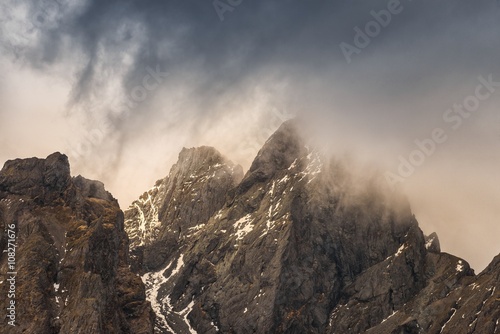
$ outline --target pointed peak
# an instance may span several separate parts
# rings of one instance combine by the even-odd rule
[[[55,153],[49,155],[45,160],[47,164],[53,163],[57,163],[56,162],[69,167],[69,161],[68,156],[59,152],[55,152]]]
[[[213,147],[205,146],[196,147],[190,148],[183,147],[179,155],[179,162],[189,160],[199,160],[207,162],[214,160],[224,160],[224,158],[220,152]]]
[[[308,152],[304,138],[299,129],[297,119],[292,119],[283,123],[278,129],[266,142],[253,162],[249,170],[249,174],[253,174],[264,180],[268,179],[273,176],[277,170],[287,169],[296,159],[307,156]]]
[[[499,255],[495,256],[490,264],[486,267],[482,273],[496,273],[500,275],[500,253]]]
[[[195,172],[196,170],[209,168],[222,166],[226,166],[232,170],[242,172],[242,167],[234,163],[222,155],[219,151],[212,147],[206,146],[199,146],[201,147],[187,148],[183,148],[179,154],[177,163],[172,167],[171,172],[175,171],[179,171],[183,174],[189,172]]]
[[[425,241],[426,243],[425,245],[427,250],[432,253],[439,253],[441,252],[440,243],[438,236],[434,231],[433,233],[428,236],[425,237]]]
[[[299,128],[299,119],[295,118],[286,121],[281,124],[278,128],[270,137],[266,142],[266,144],[270,142],[276,141],[280,141],[284,139],[294,140],[294,141],[298,140],[303,141],[303,135]]]
[[[0,191],[5,191],[12,194],[43,198],[48,202],[62,193],[71,184],[70,167],[68,157],[65,155],[58,152],[50,155],[45,159],[36,158],[18,159],[7,161],[0,173]]]
[[[55,168],[62,169],[69,171],[69,160],[67,156],[59,152],[54,152],[56,153],[51,154],[44,159],[35,157],[29,158],[9,160],[5,162],[3,169],[1,171],[5,173],[9,170],[15,169],[22,170],[31,169],[37,166],[42,166],[51,167]]]

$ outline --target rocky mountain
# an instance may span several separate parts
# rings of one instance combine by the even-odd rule
[[[413,333],[500,334],[500,255],[481,273],[476,275],[465,260],[442,252],[437,234],[423,235],[405,197],[387,188],[376,173],[361,172],[347,161],[332,158],[310,146],[294,120],[283,124],[261,149],[247,172],[210,147],[183,149],[169,174],[141,196],[124,213],[102,183],[71,175],[67,157],[56,152],[45,159],[36,158],[8,161],[0,172],[0,248],[0,307],[6,314],[0,333],[327,333],[409,334]]]
[[[130,271],[128,256],[129,241],[124,229],[124,216],[116,201],[100,182],[88,180],[80,176],[72,178],[67,157],[56,152],[45,159],[36,158],[8,161],[0,172],[0,245],[3,251],[0,255],[0,308],[2,312],[2,324],[0,333],[145,333],[153,333],[154,316],[150,303],[146,301],[145,287],[140,277]]]
[[[146,294],[157,315],[155,325],[156,333],[386,333],[462,333],[499,334],[500,304],[500,259],[496,258],[486,270],[477,276],[463,259],[441,252],[437,235],[425,236],[404,197],[385,188],[376,175],[355,173],[349,164],[327,156],[308,146],[295,121],[284,123],[264,145],[246,174],[214,149],[206,147],[183,150],[168,176],[143,195],[125,211],[125,228],[131,239],[132,269],[141,275],[146,285]]]
[[[160,268],[177,251],[180,245],[191,239],[209,218],[223,206],[229,193],[241,180],[243,176],[242,167],[230,162],[214,149],[209,147],[202,147],[195,149],[183,149],[179,156],[179,161],[172,168],[168,176],[158,181],[152,189],[145,193],[125,211],[126,229],[131,241],[130,246],[131,252],[134,259],[133,264],[141,272]]]

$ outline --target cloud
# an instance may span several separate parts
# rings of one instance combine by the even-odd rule
[[[445,2],[400,0],[401,11],[347,63],[340,46],[342,42],[354,45],[357,27],[363,31],[376,14],[388,8],[389,1],[244,1],[220,18],[211,1],[175,0],[79,0],[45,0],[38,2],[9,0],[1,4],[0,109],[0,161],[20,156],[45,155],[58,149],[69,153],[74,172],[104,181],[125,206],[167,172],[183,146],[213,145],[238,163],[248,166],[260,146],[281,121],[292,115],[301,115],[322,125],[325,140],[340,154],[350,152],[390,170],[397,168],[398,156],[409,154],[414,148],[414,140],[424,138],[443,123],[443,112],[472,92],[480,75],[500,78],[498,55],[498,23],[500,8],[495,0]],[[479,193],[482,188],[490,198],[497,198],[500,187],[489,189],[488,184],[498,184],[494,170],[498,166],[499,124],[496,109],[500,96],[494,95],[408,180],[405,186],[426,231],[437,230],[442,237],[449,234],[449,229],[466,229],[468,223],[481,212],[481,230],[494,229],[495,209],[454,195],[461,189],[450,188],[450,183],[463,184],[462,193]],[[464,244],[464,256],[481,267],[499,250],[493,247],[481,256],[473,244],[495,243],[491,236],[477,233],[474,240],[464,240],[463,233],[443,242],[444,249],[459,250]],[[153,90],[148,75],[156,69],[167,74]],[[443,177],[452,163],[464,166],[452,181]],[[446,206],[448,197],[467,205]],[[479,177],[475,182],[465,182],[472,174]]]

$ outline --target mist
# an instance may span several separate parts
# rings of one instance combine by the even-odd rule
[[[367,45],[356,45],[356,26],[363,32],[375,14],[393,7],[386,1],[348,1],[308,3],[297,1],[244,1],[221,14],[211,2],[179,1],[85,1],[45,0],[36,4],[26,1],[8,1],[1,4],[0,65],[0,163],[17,157],[45,156],[57,150],[69,155],[73,174],[103,181],[124,208],[167,173],[183,147],[214,146],[231,160],[247,169],[260,148],[283,121],[295,117],[309,120],[319,140],[337,156],[351,156],[397,178],[397,184],[406,194],[425,234],[438,233],[443,251],[463,257],[478,271],[484,268],[500,250],[496,237],[500,231],[498,204],[500,199],[500,118],[498,111],[500,92],[498,87],[472,111],[463,114],[453,111],[454,105],[470,102],[482,77],[500,83],[498,39],[499,5],[494,1],[420,2],[400,1],[389,21],[370,37]],[[422,150],[415,142],[428,142],[438,128],[447,139],[435,144],[431,154],[413,152]],[[401,163],[413,159],[412,171],[400,176]],[[341,47],[343,42],[358,49],[347,56]]]

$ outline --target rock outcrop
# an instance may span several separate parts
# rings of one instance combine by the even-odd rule
[[[146,192],[125,211],[126,229],[131,241],[130,247],[133,258],[133,267],[140,272],[145,272],[156,269],[165,264],[186,240],[191,238],[209,219],[216,212],[223,206],[231,190],[240,182],[243,175],[242,167],[227,160],[217,151],[210,147],[202,147],[194,149],[183,149],[179,155],[179,162],[172,167],[168,176],[162,180],[158,180],[153,188]]]
[[[0,253],[0,307],[5,313],[10,302],[15,300],[15,327],[8,324],[9,318],[3,318],[0,333],[149,333],[153,333],[154,315],[145,294],[145,287],[139,276],[131,272],[128,261],[128,238],[124,230],[124,216],[116,201],[104,188],[102,183],[85,179],[80,176],[72,179],[67,157],[56,152],[45,159],[29,159],[8,161],[0,172],[0,246],[6,250],[9,246],[7,230],[14,231],[17,238],[14,243],[16,247],[14,267],[9,267],[7,252]],[[7,298],[11,285],[7,279],[12,276],[6,273],[15,271],[15,297]]]
[[[215,150],[206,148],[184,150],[167,178],[158,182],[126,211],[126,228],[132,239],[131,251],[136,253],[134,269],[142,275],[147,287],[147,294],[157,313],[156,328],[158,333],[474,333],[496,333],[498,325],[498,270],[494,264],[477,277],[465,261],[441,251],[437,235],[424,236],[405,198],[384,188],[377,176],[355,175],[346,163],[325,156],[307,146],[294,120],[284,124],[266,143],[241,181],[232,163],[226,161]],[[224,171],[225,181],[221,182],[219,173],[210,173],[215,164]]]

